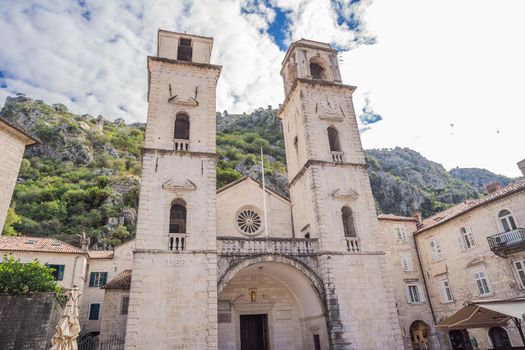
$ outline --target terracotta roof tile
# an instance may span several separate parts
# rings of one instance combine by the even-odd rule
[[[105,285],[101,288],[108,289],[130,289],[132,272],[131,270],[124,270],[115,277],[112,279]]]
[[[483,197],[478,199],[467,200],[442,211],[424,220],[422,224],[416,232],[416,234],[444,223],[469,211],[483,205],[515,193],[525,190],[525,180],[522,180],[511,184]]]
[[[113,250],[91,250],[88,252],[90,260],[91,259],[112,259],[114,255],[114,254]]]
[[[41,252],[64,253],[84,254],[85,252],[78,248],[56,239],[52,238],[18,236],[14,237],[10,236],[0,236],[0,251],[18,251]]]

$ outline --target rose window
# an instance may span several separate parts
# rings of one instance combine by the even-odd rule
[[[237,218],[237,226],[243,233],[248,234],[253,234],[257,233],[260,229],[262,225],[262,221],[260,216],[255,210],[251,209],[244,209],[238,213]]]

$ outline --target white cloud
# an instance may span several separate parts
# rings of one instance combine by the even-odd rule
[[[345,83],[359,86],[355,95],[356,109],[362,109],[365,92],[370,92],[375,111],[383,116],[384,120],[362,135],[364,148],[404,146],[412,148],[449,169],[453,167],[480,167],[511,176],[521,176],[515,162],[525,158],[525,148],[521,147],[525,125],[525,107],[522,96],[525,77],[525,50],[521,44],[525,26],[521,14],[525,13],[525,3],[518,1],[503,1],[496,6],[490,1],[454,1],[450,0],[435,2],[411,0],[396,1],[378,0],[365,13],[369,29],[377,38],[377,45],[365,46],[343,54],[342,73]]]
[[[345,83],[359,86],[354,96],[358,115],[367,92],[375,109],[384,119],[362,135],[364,147],[408,146],[449,168],[475,166],[514,176],[519,175],[515,162],[525,157],[520,146],[525,122],[525,108],[521,102],[525,72],[525,53],[521,42],[525,27],[521,14],[525,12],[525,2],[506,0],[496,6],[487,0],[439,1],[402,0],[398,1],[376,0],[372,5],[370,0],[351,4],[346,0],[267,0],[273,7],[278,6],[287,11],[289,23],[288,41],[304,37],[355,49],[341,54],[341,70]],[[283,54],[266,31],[276,12],[266,2],[253,0],[200,0],[196,2],[163,0],[95,0],[84,3],[70,0],[19,0],[0,2],[0,69],[14,74],[4,78],[9,87],[0,89],[0,100],[16,91],[54,103],[64,103],[77,113],[103,114],[108,118],[124,117],[129,121],[146,120],[146,56],[155,53],[157,28],[161,28],[211,36],[215,38],[212,62],[223,65],[217,93],[217,109],[242,112],[270,104],[276,106],[283,101],[282,81],[279,72]],[[352,13],[362,22],[357,33],[339,21],[333,4],[337,4],[348,21]],[[357,46],[362,38],[377,37],[377,45]],[[249,7],[249,14],[241,14],[241,6]]]

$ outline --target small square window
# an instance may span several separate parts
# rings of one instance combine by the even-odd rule
[[[95,303],[90,305],[89,314],[88,320],[97,320],[99,319],[100,307],[100,303]]]
[[[443,303],[448,303],[453,302],[452,289],[451,291],[450,285],[448,279],[443,279],[439,282],[440,284],[441,295]]]
[[[106,284],[107,280],[107,272],[91,272],[90,274],[89,287],[100,287]]]
[[[121,300],[121,314],[124,315],[128,314],[129,304],[129,296],[123,296]]]
[[[49,264],[47,264],[48,267],[53,269],[52,274],[56,281],[62,281],[64,277],[64,275],[65,265]]]

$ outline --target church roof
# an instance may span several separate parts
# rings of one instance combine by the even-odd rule
[[[131,283],[132,270],[124,270],[115,277],[112,279],[101,288],[105,289],[130,289]]]
[[[1,117],[0,118],[0,124],[4,124],[5,125],[12,131],[26,139],[25,141],[26,145],[32,145],[40,143],[38,139],[31,135],[22,128],[22,127],[15,124]]]
[[[85,252],[79,248],[56,239],[52,238],[17,236],[0,236],[0,251],[15,251],[38,252],[63,253],[84,254]]]
[[[442,211],[424,220],[416,232],[417,234],[442,224],[462,215],[476,208],[495,201],[515,193],[525,190],[525,180],[521,180],[500,189],[481,198],[477,199],[467,200]]]

